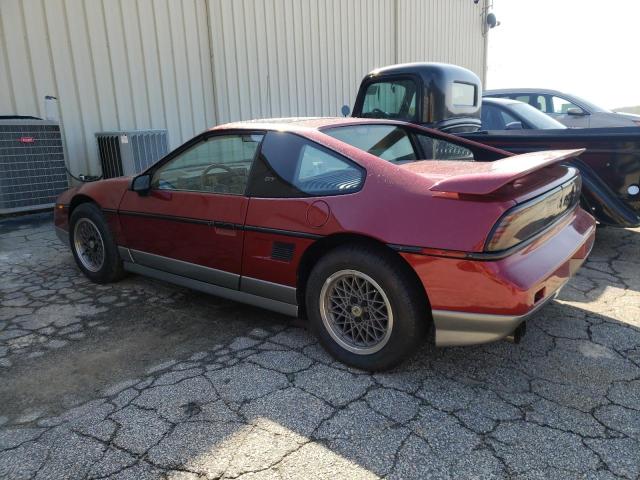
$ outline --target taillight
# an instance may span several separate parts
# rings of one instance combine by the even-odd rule
[[[579,201],[581,186],[581,177],[578,175],[564,184],[542,195],[524,203],[518,205],[505,213],[495,225],[485,245],[485,250],[494,252],[509,249],[535,236],[547,228],[566,213],[574,208]]]

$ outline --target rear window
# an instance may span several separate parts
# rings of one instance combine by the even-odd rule
[[[421,159],[446,160],[474,160],[473,152],[467,148],[439,138],[433,137],[421,132],[412,131],[393,125],[353,125],[323,129],[323,133],[392,163],[399,164],[411,162]]]
[[[322,130],[324,133],[343,142],[386,160],[394,163],[398,163],[417,160],[416,154],[408,134],[404,129],[391,125],[356,125],[358,126],[340,127]]]

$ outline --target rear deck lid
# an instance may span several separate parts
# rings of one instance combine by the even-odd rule
[[[472,195],[486,195],[496,191],[508,184],[531,173],[570,158],[580,155],[585,149],[574,149],[572,150],[560,150],[533,152],[509,157],[491,162],[447,161],[424,161],[405,164],[403,167],[433,181],[429,189],[435,192],[445,192]]]

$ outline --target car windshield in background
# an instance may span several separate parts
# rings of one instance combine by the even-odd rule
[[[407,162],[416,160],[415,152],[406,130],[392,125],[357,125],[353,126],[332,128],[323,130],[324,133],[343,142],[365,151],[388,161],[395,163]]]
[[[576,102],[583,105],[591,113],[612,113],[612,111],[596,105],[589,101],[583,99],[583,98],[572,95],[568,99]]]
[[[536,129],[566,129],[566,126],[532,106],[524,103],[513,103],[508,106],[510,110],[511,110],[523,118]]]

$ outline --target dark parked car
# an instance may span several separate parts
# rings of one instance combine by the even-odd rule
[[[517,130],[528,129],[559,130],[566,129],[566,126],[531,106],[522,102],[514,100],[501,98],[489,98],[483,97],[481,114],[482,130]]]
[[[593,245],[595,219],[579,207],[580,177],[575,168],[558,164],[582,151],[542,152],[504,159],[505,152],[403,122],[345,119],[279,120],[223,125],[200,134],[133,179],[124,177],[83,184],[60,195],[55,212],[56,232],[70,246],[79,268],[93,281],[101,283],[117,280],[127,270],[290,315],[304,314],[325,348],[339,360],[363,369],[385,369],[404,359],[433,331],[436,345],[465,345],[490,342],[510,335],[521,336],[524,320],[538,310],[581,266]],[[496,160],[492,163],[474,162],[474,158]]]
[[[640,115],[613,112],[596,105],[579,97],[554,90],[542,89],[526,89],[502,89],[486,90],[482,96],[497,98],[509,98],[526,103],[554,118],[568,127],[593,128],[618,127],[627,127],[640,126]]]
[[[582,203],[601,224],[623,227],[640,227],[640,131],[639,127],[589,129],[515,130],[481,131],[481,109],[482,87],[480,80],[473,72],[458,66],[435,63],[411,63],[380,68],[369,73],[362,81],[353,110],[354,117],[399,119],[457,134],[472,140],[515,153],[521,153],[545,150],[586,148],[585,153],[570,163],[580,170],[583,180]]]

